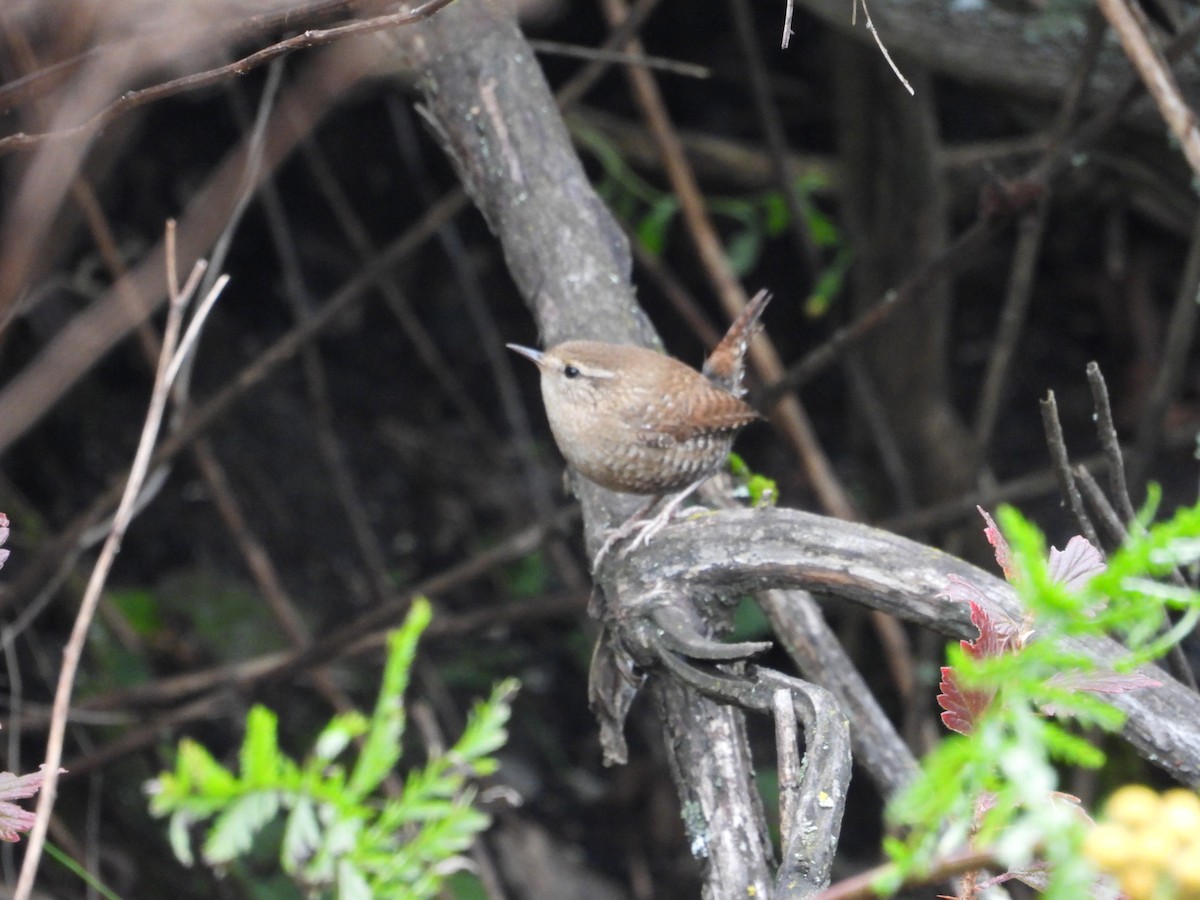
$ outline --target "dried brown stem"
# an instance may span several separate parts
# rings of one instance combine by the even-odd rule
[[[1093,525],[1083,505],[1082,499],[1072,473],[1068,450],[1066,446],[1054,392],[1050,391],[1045,399],[1040,402],[1040,407],[1047,446],[1050,452],[1053,468],[1060,487],[1060,492],[1083,534],[1094,547],[1101,547]]]
[[[1137,70],[1164,119],[1178,141],[1195,177],[1200,178],[1200,133],[1195,114],[1184,100],[1175,78],[1169,66],[1152,45],[1133,8],[1124,0],[1098,0],[1098,7],[1108,20],[1117,34],[1127,55]]]
[[[660,149],[673,190],[680,203],[681,213],[706,273],[728,316],[735,319],[748,301],[748,297],[737,280],[707,211],[702,193],[684,153],[679,137],[672,124],[652,73],[642,69],[629,69],[626,73],[635,99]],[[854,518],[856,513],[821,446],[809,419],[796,397],[791,395],[780,398],[774,418],[800,458],[814,490],[824,508],[832,514],[845,518]],[[778,381],[784,367],[773,346],[761,333],[751,344],[748,357],[761,378],[768,382]],[[624,0],[601,0],[606,16],[615,28],[630,14]],[[630,46],[641,52],[640,44],[634,42]]]
[[[189,91],[201,89],[237,77],[260,66],[298,50],[314,48],[356,36],[412,24],[426,20],[454,0],[429,0],[412,11],[389,14],[330,28],[306,30],[301,34],[274,44],[225,65],[139,90],[129,91],[85,120],[73,125],[47,132],[29,134],[20,132],[0,138],[0,156],[38,145],[49,140],[64,140],[93,134],[118,117],[134,109]]]

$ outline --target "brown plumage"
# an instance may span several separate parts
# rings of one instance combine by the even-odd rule
[[[733,324],[727,334],[705,363],[704,374],[673,358],[642,347],[589,341],[568,341],[543,352],[511,344],[510,348],[532,360],[540,369],[543,398],[552,432],[563,456],[587,478],[612,491],[656,496],[688,487],[716,472],[725,462],[737,432],[760,416],[739,398],[745,349],[770,294],[760,291]]]

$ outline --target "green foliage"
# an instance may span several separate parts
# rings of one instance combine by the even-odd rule
[[[605,174],[596,190],[619,219],[630,224],[638,241],[647,252],[656,256],[664,251],[673,225],[680,211],[679,202],[674,196],[651,185],[635,173],[612,143],[600,131],[576,123],[571,126],[574,138],[597,159]],[[706,204],[711,214],[734,226],[725,249],[732,268],[740,276],[749,273],[759,262],[765,241],[783,234],[791,223],[790,207],[781,191],[768,191],[733,197],[707,197]],[[809,315],[822,315],[842,289],[851,256],[838,226],[811,201],[815,193],[828,187],[826,176],[813,170],[797,177],[794,187],[809,239],[816,248],[833,250],[833,261],[817,277],[817,283],[807,305]]]
[[[510,595],[515,598],[528,599],[541,596],[547,591],[551,578],[550,570],[544,553],[539,549],[523,556],[504,567],[505,584]]]
[[[1103,752],[1076,733],[1081,726],[1117,731],[1124,716],[1095,692],[1153,688],[1154,682],[1140,677],[1095,673],[1093,661],[1078,650],[1074,639],[1116,635],[1128,649],[1120,658],[1105,661],[1117,673],[1127,672],[1166,651],[1200,617],[1200,594],[1189,588],[1178,588],[1155,581],[1175,567],[1191,565],[1200,557],[1200,506],[1179,511],[1171,520],[1144,529],[1108,560],[1104,570],[1071,588],[1053,577],[1043,536],[1013,509],[1001,509],[999,518],[1010,549],[1011,579],[1027,615],[1019,627],[1032,630],[1031,639],[1018,641],[1011,651],[990,655],[957,643],[948,649],[950,670],[965,689],[992,695],[969,735],[950,735],[924,760],[920,777],[889,806],[889,819],[906,836],[888,841],[886,848],[896,866],[878,889],[883,893],[930,866],[937,855],[968,843],[990,848],[1017,873],[1036,856],[1047,863],[1047,898],[1090,897],[1094,872],[1079,854],[1086,819],[1074,803],[1054,793],[1058,783],[1057,763],[1096,768],[1105,762]],[[1169,627],[1167,609],[1184,610],[1177,627]],[[1113,686],[1124,676],[1126,686]]]
[[[457,744],[407,773],[400,797],[384,797],[379,788],[400,761],[406,721],[403,699],[419,637],[431,619],[429,603],[418,600],[401,628],[389,635],[387,659],[376,707],[369,718],[357,711],[336,715],[319,734],[307,759],[297,763],[279,748],[277,715],[258,705],[248,713],[238,775],[223,766],[200,744],[186,739],[180,742],[175,771],[161,774],[150,786],[152,814],[170,817],[169,836],[175,854],[186,866],[194,863],[191,828],[208,822],[200,850],[205,863],[225,869],[246,856],[283,817],[278,859],[282,868],[311,897],[335,897],[341,900],[378,897],[421,898],[436,896],[447,876],[463,866],[462,854],[491,820],[471,805],[475,794],[467,781],[493,773],[498,766],[492,754],[504,744],[516,682],[507,679],[473,710]],[[354,742],[358,744],[357,758],[339,763]]]
[[[729,465],[732,475],[740,483],[735,495],[748,498],[753,507],[774,506],[779,496],[777,482],[769,477],[753,471],[738,454],[731,452],[729,456]]]

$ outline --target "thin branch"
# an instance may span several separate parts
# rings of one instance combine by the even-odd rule
[[[704,80],[712,77],[714,71],[709,67],[656,56],[593,48],[556,41],[531,39],[527,42],[538,53],[563,56],[612,64],[640,66],[684,77]]]
[[[747,70],[752,98],[766,141],[777,187],[782,194],[788,210],[788,230],[809,283],[816,279],[818,260],[808,232],[811,215],[797,187],[797,179],[781,115],[772,95],[768,74],[757,45],[757,36],[754,26],[753,11],[748,0],[730,0],[732,14]]]
[[[412,11],[391,14],[324,29],[312,29],[262,49],[228,64],[139,90],[129,91],[87,119],[71,127],[33,134],[18,132],[0,139],[0,155],[37,145],[51,139],[63,139],[91,133],[103,127],[118,117],[138,107],[189,91],[200,89],[243,74],[273,60],[296,51],[324,45],[346,38],[424,21],[449,4],[453,0],[429,0]]]
[[[1083,497],[1099,519],[1099,523],[1103,526],[1110,540],[1110,546],[1119,546],[1128,536],[1128,532],[1124,524],[1106,495],[1104,494],[1095,478],[1085,466],[1076,464],[1072,469],[1074,477]],[[1096,549],[1102,549],[1098,544]]]
[[[305,321],[294,327],[249,363],[218,392],[194,410],[175,432],[164,439],[151,460],[156,467],[175,456],[225,412],[235,402],[296,355],[304,345],[332,323],[341,312],[354,304],[397,262],[421,247],[439,226],[465,208],[466,198],[459,190],[443,198],[412,227],[392,242]],[[56,569],[58,560],[74,551],[82,535],[120,502],[121,486],[120,480],[100,495],[26,568],[0,599],[0,606],[37,591],[47,569]]]
[[[0,114],[44,96],[62,83],[85,63],[100,56],[137,54],[163,40],[164,36],[171,37],[178,26],[175,20],[169,25],[149,30],[139,29],[134,37],[101,44],[50,65],[41,66],[0,86]],[[305,6],[294,6],[234,21],[206,22],[201,44],[190,49],[198,53],[214,46],[231,46],[234,42],[279,29],[305,30],[317,24],[351,12],[379,5],[380,0],[320,0]]]
[[[996,337],[989,360],[979,402],[974,431],[975,446],[983,457],[994,430],[1012,361],[1023,327],[1032,296],[1035,270],[1042,245],[1049,208],[1048,198],[1044,193],[1035,209],[1022,217],[1018,226],[1018,237]]]
[[[679,200],[683,220],[709,280],[731,320],[747,305],[748,297],[738,281],[707,210],[704,198],[652,74],[644,69],[628,69],[626,73],[635,99],[661,152],[672,187]],[[856,511],[818,439],[812,424],[797,397],[790,395],[781,397],[773,417],[803,463],[810,482],[824,508],[832,514],[844,518],[855,518]],[[751,342],[748,358],[765,381],[777,381],[783,373],[783,364],[773,345],[761,333]],[[611,26],[616,27],[630,14],[625,0],[600,0]],[[641,51],[640,42],[631,42],[630,47],[637,52]]]
[[[187,304],[202,275],[203,266],[196,266],[183,293],[172,295],[154,388],[134,460],[109,537],[103,548],[87,585],[64,655],[54,699],[53,716],[47,743],[45,766],[46,777],[38,800],[35,825],[31,831],[13,900],[29,900],[33,887],[57,791],[57,784],[66,726],[76,677],[84,646],[105,583],[133,515],[138,494],[151,463],[151,456],[172,387],[167,375],[178,366],[177,349]],[[222,278],[214,287],[211,293],[218,295],[226,282]],[[205,304],[212,308],[206,297]]]
[[[1098,6],[1115,30],[1129,59],[1133,63],[1164,119],[1179,143],[1195,177],[1200,177],[1200,130],[1194,113],[1184,100],[1171,69],[1155,49],[1126,0],[1098,0]]]
[[[915,95],[915,91],[911,85],[898,68],[880,37],[874,25],[870,15],[866,0],[855,0],[852,15],[852,25],[858,8],[861,4],[865,19],[866,27],[871,34],[878,48],[891,69],[910,95]]]
[[[989,868],[1005,868],[990,851],[966,850],[936,861],[927,873],[907,880],[903,886],[907,888],[939,883],[974,870]],[[890,873],[895,868],[890,864],[879,866],[838,882],[816,896],[813,900],[875,900],[879,895],[873,884],[880,878]]]
[[[1093,408],[1098,438],[1108,465],[1111,495],[1126,523],[1132,523],[1136,516],[1129,493],[1126,480],[1124,459],[1114,422],[1107,386],[1098,364],[1094,360],[1085,367],[1093,401]]]
[[[1073,477],[1054,392],[1049,390],[1046,398],[1040,402],[1040,406],[1046,440],[1050,452],[1055,474],[1059,483],[1061,493],[1085,537],[1097,548],[1101,546],[1093,525],[1085,510],[1079,490]]]
[[[1162,429],[1169,405],[1179,389],[1193,342],[1198,310],[1200,310],[1200,214],[1194,222],[1187,259],[1167,328],[1161,363],[1138,424],[1137,437],[1138,457],[1129,477],[1136,491],[1142,489],[1162,439]]]

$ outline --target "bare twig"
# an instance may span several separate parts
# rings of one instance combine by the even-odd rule
[[[880,37],[872,21],[866,0],[855,0],[852,13],[852,25],[860,5],[864,14],[866,27],[871,34],[878,48],[891,69],[910,95],[915,95],[914,89],[898,68]]]
[[[281,337],[245,367],[215,395],[195,409],[175,432],[164,439],[152,458],[153,465],[157,466],[176,455],[246,393],[255,388],[333,321],[343,311],[359,300],[394,264],[419,248],[441,224],[464,208],[466,200],[462,192],[452,192],[427,212],[421,220],[394,241],[306,320]],[[55,569],[62,558],[74,552],[82,535],[119,503],[122,485],[118,482],[96,498],[88,509],[75,518],[59,537],[48,545],[3,596],[2,603],[10,603],[37,590],[48,569]]]
[[[1000,405],[1015,349],[1024,325],[1026,315],[1032,295],[1035,270],[1040,252],[1049,210],[1048,198],[1044,194],[1035,209],[1022,217],[1018,227],[1018,238],[996,337],[988,364],[975,421],[974,440],[982,458],[990,441],[999,413]]]
[[[1109,499],[1104,494],[1095,478],[1085,466],[1078,464],[1072,467],[1073,475],[1082,495],[1098,518],[1110,540],[1109,546],[1118,546],[1127,538],[1128,532]],[[1103,549],[1099,544],[1096,549]]]
[[[45,348],[0,390],[0,447],[7,447],[51,409],[64,392],[139,321],[149,316],[162,300],[163,251],[161,245],[144,255],[125,277],[62,328]],[[371,68],[372,47],[323,54],[284,90],[264,141],[262,172],[270,171],[316,123],[321,115]],[[208,252],[223,230],[234,204],[243,191],[251,140],[248,136],[234,149],[194,195],[179,223],[179,251],[185,266]],[[0,278],[0,308],[17,296],[3,291],[5,282]],[[136,297],[136,313],[131,316],[128,297]]]
[[[1149,395],[1145,401],[1137,432],[1137,459],[1131,470],[1130,480],[1136,490],[1142,490],[1162,440],[1162,429],[1169,405],[1177,394],[1193,342],[1198,310],[1200,306],[1200,215],[1194,223],[1187,259],[1167,328],[1161,362]]]
[[[1169,66],[1154,48],[1129,4],[1124,0],[1098,0],[1099,7],[1116,32],[1127,55],[1137,70],[1168,126],[1179,142],[1195,177],[1200,177],[1200,130],[1194,113],[1184,100]]]
[[[429,0],[412,11],[381,16],[323,29],[311,29],[293,37],[269,46],[223,66],[175,79],[147,88],[127,92],[98,112],[78,124],[48,132],[30,134],[18,132],[0,139],[0,155],[37,145],[51,139],[63,139],[90,134],[127,112],[150,103],[237,77],[259,66],[298,50],[320,46],[351,37],[424,21],[453,0]]]
[[[889,421],[884,403],[859,352],[848,354],[844,366],[856,406],[864,420],[894,494],[896,505],[900,511],[911,512],[916,508],[917,502],[913,478]]]
[[[1081,496],[1072,474],[1069,457],[1053,391],[1049,391],[1046,398],[1040,402],[1040,407],[1047,444],[1050,452],[1054,470],[1059,483],[1061,493],[1085,537],[1097,548],[1101,546],[1093,525],[1084,508]]]
[[[917,887],[923,885],[939,883],[971,871],[992,867],[1005,868],[989,851],[967,850],[946,857],[935,862],[928,872],[905,882],[904,887]],[[892,871],[892,866],[887,863],[838,882],[816,896],[813,900],[872,900],[880,895],[874,886],[877,880]]]
[[[1128,537],[1128,532],[1113,507],[1089,471],[1081,466],[1075,466],[1074,473],[1077,483],[1088,502],[1100,517],[1101,523],[1106,527],[1115,545],[1121,545]],[[1193,690],[1197,690],[1197,682],[1186,654],[1180,644],[1176,641],[1169,649],[1166,656],[1169,669],[1176,679]],[[1172,581],[1180,587],[1187,587],[1186,583],[1182,575],[1177,569],[1171,573]],[[1164,622],[1161,634],[1170,628],[1171,622]]]
[[[613,64],[640,66],[684,77],[699,79],[707,79],[712,77],[712,69],[708,67],[661,57],[594,48],[548,40],[531,40],[527,42],[537,52],[549,55],[558,55]]]
[[[1126,523],[1132,523],[1136,516],[1126,483],[1125,464],[1115,426],[1106,383],[1098,364],[1093,360],[1086,367],[1087,377],[1091,391],[1098,438],[1107,463],[1112,497]]]
[[[772,96],[768,75],[757,44],[752,11],[749,0],[730,0],[733,18],[749,76],[749,82],[755,109],[766,139],[777,188],[782,194],[788,209],[788,230],[798,255],[798,261],[803,263],[809,285],[815,280],[817,269],[817,256],[808,233],[808,223],[811,217],[797,188],[797,181],[782,119]]]
[[[891,517],[878,522],[879,526],[898,533],[913,534],[975,517],[977,506],[991,507],[1001,502],[1016,502],[1047,495],[1056,490],[1059,483],[1055,474],[1050,467],[952,499],[928,506],[911,514]],[[1175,449],[1195,446],[1195,428],[1186,426],[1172,430],[1165,445]],[[1094,473],[1106,472],[1109,466],[1109,458],[1102,454],[1092,454],[1079,462]]]
[[[837,699],[840,707],[854,724],[851,734],[855,761],[862,766],[885,798],[890,797],[911,780],[917,770],[916,760],[825,619],[816,601],[807,592],[772,590],[761,593],[758,601],[771,622],[773,632],[802,675],[825,688]]]
[[[626,48],[661,0],[637,0],[624,20],[610,32],[599,49],[603,51],[619,51]],[[608,60],[596,59],[585,66],[565,85],[557,92],[555,97],[560,109],[564,113],[573,107],[599,80],[609,68]]]
[[[24,75],[0,85],[0,112],[8,112],[23,104],[32,102],[57,87],[72,73],[91,60],[106,55],[126,56],[144,54],[146,47],[153,47],[172,37],[178,29],[178,20],[167,18],[167,24],[152,28],[139,28],[132,37],[96,45],[81,53],[29,71]],[[279,10],[235,20],[207,21],[198,46],[192,47],[196,53],[213,46],[230,46],[258,35],[282,29],[306,30],[328,22],[338,16],[379,6],[381,0],[317,0],[302,6],[288,5]]]
[[[189,353],[189,348],[178,346],[186,307],[204,272],[204,266],[198,263],[182,292],[172,296],[158,369],[149,407],[133,463],[110,534],[95,565],[65,650],[57,688],[45,760],[46,777],[38,800],[35,824],[30,834],[25,856],[14,895],[15,900],[29,900],[33,887],[55,799],[64,738],[75,678],[89,629],[106,580],[132,516],[139,491],[150,466],[153,448],[166,408],[171,386],[168,374],[177,371],[181,356]],[[209,309],[227,282],[224,276],[215,283],[203,305]]]
[[[644,69],[629,69],[626,74],[635,98],[660,149],[672,187],[680,202],[682,216],[709,279],[729,317],[734,318],[746,304],[748,297],[736,277],[707,210],[702,193],[684,153],[679,137],[672,124],[652,73]],[[802,461],[813,488],[825,509],[834,515],[849,519],[856,515],[853,505],[837,477],[798,398],[786,395],[776,408],[775,419]],[[748,358],[765,381],[777,381],[783,372],[782,362],[773,346],[760,333],[751,344]],[[624,0],[601,0],[606,16],[615,28],[630,14]],[[640,53],[640,42],[631,42],[630,47]]]

